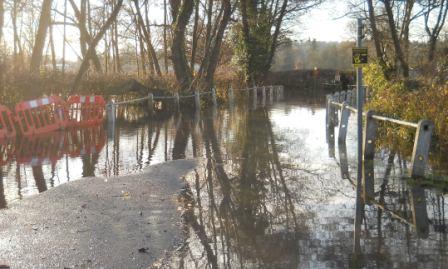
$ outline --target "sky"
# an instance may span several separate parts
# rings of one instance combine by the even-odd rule
[[[318,7],[313,9],[301,19],[291,22],[297,26],[291,26],[294,33],[292,39],[301,40],[315,39],[319,41],[343,41],[353,39],[353,34],[350,34],[348,25],[353,19],[345,17],[347,16],[342,17],[347,11],[347,4],[343,1],[326,1]]]

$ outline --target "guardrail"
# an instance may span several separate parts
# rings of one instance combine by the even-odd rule
[[[362,114],[365,118],[363,145],[363,161],[373,161],[375,150],[375,144],[377,137],[378,122],[383,121],[388,122],[406,127],[417,129],[414,140],[413,153],[412,152],[410,177],[423,177],[428,160],[430,145],[434,126],[432,122],[426,119],[422,119],[418,123],[410,122],[381,115],[371,110]],[[326,96],[326,104],[327,114],[326,118],[327,134],[327,139],[334,139],[334,129],[337,124],[339,127],[338,144],[345,144],[350,113],[357,113],[357,109],[353,106],[356,102],[356,90],[347,90],[349,91],[339,92],[332,94]],[[365,175],[363,170],[363,182],[371,186],[365,186],[369,195],[373,190],[373,173]],[[340,122],[338,113],[340,112]]]
[[[109,122],[115,122],[116,108],[121,105],[126,105],[147,102],[150,114],[154,114],[154,102],[158,100],[162,101],[165,100],[171,100],[174,102],[174,106],[178,111],[180,108],[180,99],[184,99],[193,98],[195,108],[200,110],[200,97],[206,95],[211,95],[211,99],[213,106],[218,106],[217,100],[216,89],[214,87],[209,91],[203,92],[195,91],[194,94],[186,95],[180,95],[176,93],[172,96],[156,96],[150,93],[145,97],[119,102],[110,102],[106,105],[107,111],[107,117]],[[236,91],[252,93],[252,105],[256,107],[258,100],[258,92],[261,91],[262,96],[261,100],[263,105],[265,104],[267,95],[272,103],[275,97],[278,100],[282,99],[284,95],[284,87],[280,85],[270,85],[268,86],[255,86],[250,88],[238,89],[233,89],[231,86],[227,91],[228,100],[231,105],[234,103],[234,92]]]

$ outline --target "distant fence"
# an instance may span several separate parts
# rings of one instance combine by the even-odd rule
[[[432,122],[426,119],[423,119],[416,123],[406,121],[392,118],[378,114],[371,110],[363,114],[365,121],[363,136],[363,158],[364,162],[369,161],[373,161],[375,152],[375,144],[377,137],[378,122],[383,121],[388,122],[406,127],[417,129],[414,140],[414,144],[411,162],[411,166],[410,177],[423,177],[428,160],[430,145],[434,126]],[[326,123],[328,134],[334,136],[334,126],[339,125],[338,144],[345,144],[347,133],[348,122],[351,112],[357,113],[357,109],[354,106],[356,102],[356,90],[349,90],[331,94],[326,96]],[[372,185],[370,186],[365,186],[370,194],[373,190],[373,175],[363,174],[363,181]],[[340,121],[339,118],[339,111],[340,113]]]
[[[118,106],[125,105],[142,103],[147,102],[150,114],[154,114],[154,105],[155,101],[165,101],[172,102],[178,111],[180,108],[180,99],[192,99],[196,110],[200,110],[200,104],[201,96],[210,95],[213,106],[218,106],[217,99],[216,89],[212,88],[210,91],[204,92],[195,91],[194,94],[186,95],[180,95],[176,93],[172,96],[156,96],[150,93],[145,97],[126,101],[116,102],[109,102],[107,105],[107,117],[109,122],[115,121],[116,109]],[[272,85],[268,86],[255,86],[251,88],[237,89],[233,89],[231,86],[227,91],[227,95],[229,104],[234,104],[234,92],[245,92],[252,93],[252,103],[255,107],[258,102],[258,93],[261,92],[261,100],[262,104],[265,104],[267,97],[271,103],[274,99],[279,100],[283,98],[284,94],[284,87],[280,85]]]

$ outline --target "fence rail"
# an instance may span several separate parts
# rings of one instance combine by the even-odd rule
[[[375,152],[375,144],[377,137],[378,122],[381,121],[389,122],[403,126],[417,129],[414,140],[414,144],[411,162],[411,166],[410,177],[423,177],[427,165],[431,139],[434,126],[432,122],[426,119],[422,119],[417,123],[407,121],[393,118],[378,114],[371,110],[364,113],[365,121],[363,143],[363,158],[364,162],[373,160]],[[349,91],[338,92],[334,94],[327,95],[327,115],[326,119],[327,133],[327,139],[334,139],[334,129],[337,124],[339,127],[338,144],[345,144],[350,113],[358,113],[357,109],[351,106],[356,102],[356,90],[347,90]],[[363,174],[363,182],[373,180],[373,175],[367,175]],[[372,190],[367,192],[371,195]],[[372,187],[374,186],[370,183]]]
[[[106,107],[107,109],[107,117],[109,122],[115,122],[116,110],[118,106],[147,102],[150,114],[154,113],[154,101],[172,100],[177,110],[180,110],[180,99],[194,98],[194,103],[196,110],[200,109],[200,97],[206,95],[210,95],[213,106],[217,106],[217,100],[216,89],[213,88],[209,91],[202,92],[196,91],[191,95],[180,95],[176,93],[172,96],[157,96],[150,93],[145,97],[125,101],[115,102],[109,102]],[[238,89],[233,89],[231,86],[227,91],[228,100],[231,105],[234,103],[234,92],[252,92],[252,96],[253,100],[252,104],[256,107],[258,100],[258,92],[262,92],[262,103],[265,104],[267,95],[269,95],[269,100],[272,102],[275,96],[278,101],[284,97],[284,87],[281,85],[270,85],[268,86],[255,86],[250,88]]]

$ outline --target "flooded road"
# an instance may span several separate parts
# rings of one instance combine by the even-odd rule
[[[80,177],[121,175],[138,171],[149,165],[175,159],[199,158],[202,163],[195,172],[185,179],[189,188],[183,193],[181,201],[187,209],[184,213],[186,239],[183,245],[159,263],[166,268],[411,268],[446,268],[448,253],[445,209],[447,205],[444,190],[433,188],[424,188],[407,179],[407,157],[387,149],[378,151],[372,171],[375,176],[375,201],[364,206],[360,253],[353,253],[355,208],[356,142],[354,121],[350,121],[346,147],[326,142],[324,97],[309,98],[287,98],[288,101],[251,109],[246,106],[237,106],[232,109],[223,108],[195,115],[191,113],[161,116],[151,121],[138,116],[144,114],[142,109],[131,107],[121,111],[115,129],[111,130],[101,126],[59,133],[43,138],[36,137],[30,140],[6,142],[2,144],[2,164],[0,192],[0,209],[11,203]],[[447,174],[439,169],[432,169],[434,175]]]

